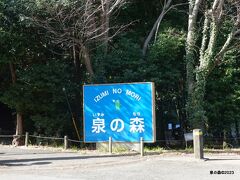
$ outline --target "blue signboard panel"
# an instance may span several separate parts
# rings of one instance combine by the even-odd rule
[[[84,85],[83,89],[84,103],[84,136],[85,142],[103,142],[108,141],[109,137],[111,137],[113,142],[139,142],[141,136],[145,142],[155,142],[155,115],[154,92],[154,83],[130,83],[128,84],[112,84],[90,85]]]

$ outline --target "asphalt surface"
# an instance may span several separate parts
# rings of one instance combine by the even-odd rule
[[[216,180],[220,179],[229,180],[240,180],[240,155],[234,154],[205,154],[205,160],[198,160],[194,159],[193,154],[180,154],[172,153],[151,155],[149,154],[143,157],[137,154],[115,154],[111,155],[102,153],[96,151],[64,152],[40,148],[33,148],[5,146],[0,146],[0,180],[174,180],[178,179],[187,180]],[[221,171],[221,174],[214,174],[219,171]],[[223,173],[230,173],[228,174],[222,174]]]

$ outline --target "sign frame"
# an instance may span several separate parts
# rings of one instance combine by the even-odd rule
[[[156,141],[156,120],[155,103],[155,86],[154,82],[134,82],[132,83],[115,83],[97,84],[84,84],[82,88],[83,90],[83,137],[84,135],[83,140],[86,143],[99,143],[108,142],[108,140],[104,141],[86,141],[86,131],[85,127],[86,121],[85,114],[84,110],[85,111],[84,105],[85,107],[85,97],[84,99],[85,93],[85,87],[90,86],[106,86],[123,85],[129,85],[146,84],[151,84],[151,86],[152,94],[151,92],[152,97],[151,101],[152,105],[151,111],[152,115],[152,140],[150,141],[145,141],[143,142],[150,143],[155,143]],[[114,141],[112,142],[121,143],[136,143],[140,142],[140,138],[141,139],[140,137],[138,141]]]

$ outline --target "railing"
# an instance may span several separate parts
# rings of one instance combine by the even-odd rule
[[[17,137],[21,137],[25,142],[25,146],[28,146],[29,144],[44,145],[54,145],[62,147],[67,150],[70,147],[75,147],[80,145],[83,147],[87,144],[82,140],[78,141],[80,140],[71,139],[66,136],[62,137],[51,137],[36,135],[30,135],[29,133],[25,133],[27,134],[19,136],[15,135],[0,135],[0,140],[4,138],[4,139],[8,139],[5,144],[10,144],[12,139]],[[237,147],[235,148],[239,148],[240,142],[240,138],[226,138],[224,142],[222,137],[204,137],[204,147],[207,148],[215,148],[222,149],[227,148],[231,149]],[[155,146],[157,143],[157,145],[161,145],[164,149],[173,150],[177,147],[183,148],[187,148],[192,149],[193,145],[192,141],[185,141],[184,139],[178,140],[172,139],[164,140],[158,139],[160,140],[156,140],[156,144],[147,144],[150,148]],[[112,152],[111,148],[112,146],[112,139],[108,138],[110,139],[104,143],[109,143],[109,152]],[[140,141],[138,142],[143,144],[140,145],[146,144],[144,140]],[[185,143],[188,142],[190,143]]]

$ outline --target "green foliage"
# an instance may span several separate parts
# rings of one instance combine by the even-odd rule
[[[144,78],[148,77],[147,81],[155,81],[157,88],[160,88],[159,93],[162,94],[162,99],[164,95],[165,96],[172,97],[177,94],[182,82],[184,78],[184,60],[183,62],[184,50],[185,36],[184,32],[180,31],[176,29],[170,29],[172,28],[166,30],[159,35],[157,40],[150,49],[149,57],[143,71],[146,73]]]
[[[65,132],[70,132],[71,122],[71,116],[67,106],[66,98],[62,90],[63,86],[67,89],[68,97],[71,103],[75,97],[74,92],[78,86],[73,83],[73,72],[72,64],[69,63],[68,54],[61,55],[62,51],[55,47],[51,43],[42,32],[42,28],[38,28],[26,18],[27,13],[30,13],[29,8],[30,4],[26,4],[26,0],[22,2],[18,1],[14,2],[5,0],[7,1],[1,1],[2,3],[0,7],[0,28],[1,32],[0,37],[1,38],[0,43],[1,48],[0,55],[0,66],[1,82],[0,101],[8,105],[8,107],[18,112],[22,112],[24,115],[25,129],[31,132],[35,131],[39,133],[51,135],[61,135]],[[9,63],[12,63],[15,68],[16,78],[16,83],[11,81],[11,74],[9,68]]]
[[[115,83],[120,82],[137,82],[141,81],[142,77],[140,72],[139,69],[139,65],[141,65],[143,61],[142,62],[141,55],[141,50],[139,45],[130,40],[125,38],[122,38],[115,42],[114,46],[112,46],[110,51],[107,55],[103,55],[101,48],[99,48],[95,56],[94,61],[95,62],[94,67],[96,70],[96,81],[99,82],[106,82],[110,83],[115,82]]]
[[[207,100],[205,107],[207,111],[208,121],[208,132],[220,137],[223,135],[223,131],[228,131],[226,132],[230,134],[232,130],[231,128],[236,128],[234,123],[240,123],[240,113],[239,115],[240,109],[240,78],[239,80],[240,74],[240,65],[238,59],[239,50],[232,50],[226,54],[225,59],[225,63],[218,68],[214,70],[208,81],[207,86],[206,100]]]
[[[185,87],[184,81],[185,77],[184,58],[185,33],[177,29],[173,28],[169,28],[159,34],[156,42],[150,47],[150,51],[147,59],[144,66],[142,67],[142,71],[144,74],[145,81],[151,81],[155,82],[156,92],[156,107],[158,116],[157,125],[159,127],[163,128],[157,131],[164,131],[167,126],[167,123],[171,122],[174,123],[180,123],[184,128],[185,124],[184,109],[184,85]]]
[[[187,24],[187,16],[182,11],[174,10],[169,12],[164,18],[157,36],[156,42],[152,42],[146,57],[142,57],[142,46],[145,39],[161,11],[163,1],[153,0],[148,2],[144,1],[134,0],[124,5],[118,15],[110,18],[110,24],[119,25],[133,23],[125,28],[125,30],[109,41],[108,52],[104,53],[103,47],[90,44],[91,50],[91,58],[95,75],[93,80],[88,77],[84,68],[84,63],[80,61],[81,69],[81,76],[77,81],[72,54],[72,49],[61,43],[56,45],[53,41],[52,35],[43,28],[36,25],[30,18],[38,17],[43,21],[51,18],[51,12],[58,8],[65,7],[62,16],[74,10],[70,4],[75,2],[80,4],[84,2],[67,0],[63,1],[46,0],[42,1],[34,0],[0,0],[0,101],[6,104],[14,111],[21,111],[24,115],[26,130],[47,135],[60,136],[64,134],[73,135],[72,130],[71,114],[68,109],[65,95],[61,88],[65,87],[67,91],[67,96],[74,111],[81,111],[81,106],[75,102],[81,99],[81,84],[88,83],[99,83],[140,82],[151,81],[155,83],[156,89],[157,132],[164,133],[165,129],[160,127],[166,126],[165,122],[173,121],[186,123],[185,110],[185,95],[186,73],[184,57],[185,51],[185,44]],[[205,108],[208,119],[207,124],[207,132],[214,134],[222,133],[223,129],[229,132],[235,122],[240,123],[240,108],[239,64],[238,60],[239,50],[235,49],[225,56],[225,63],[213,70],[208,80],[204,79],[203,84],[207,83],[206,97],[198,97],[199,94],[195,94],[195,98],[206,98]],[[223,26],[216,44],[223,44],[231,27],[231,19],[227,20]],[[51,26],[60,32],[69,26],[73,27],[75,19],[62,24],[53,20]],[[9,66],[10,62],[16,69],[17,80],[13,84]],[[198,109],[196,114],[199,118],[206,112]],[[77,51],[81,51],[80,47],[76,47]],[[100,23],[101,18],[95,19]],[[178,8],[183,11],[184,6]],[[216,51],[220,49],[217,45]],[[114,33],[110,31],[110,36]]]
[[[67,106],[66,98],[62,89],[64,86],[67,90],[69,99],[71,102],[74,98],[74,90],[78,87],[71,82],[72,79],[70,71],[71,69],[68,64],[58,61],[52,61],[45,64],[35,64],[28,68],[19,70],[17,75],[19,78],[16,84],[11,85],[1,96],[1,101],[3,102],[13,109],[17,109],[27,114],[33,123],[37,131],[50,135],[61,134],[66,131],[64,129],[69,129],[69,124],[71,124],[71,116],[68,111]]]

